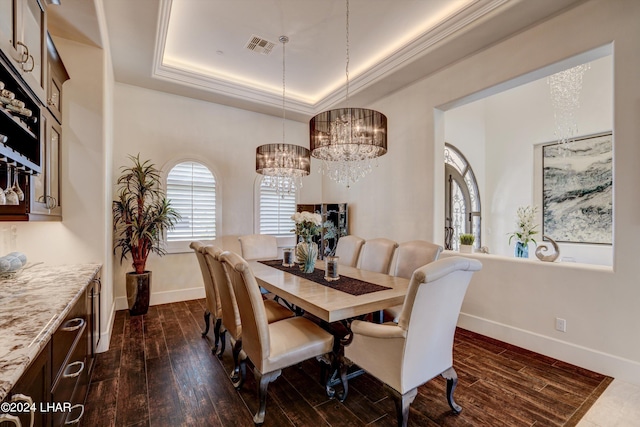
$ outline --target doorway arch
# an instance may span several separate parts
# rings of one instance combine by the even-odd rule
[[[467,233],[475,235],[474,248],[481,248],[481,205],[477,182],[473,170],[464,155],[453,145],[445,143],[444,151],[445,169],[445,249],[454,250],[459,249],[459,234]]]

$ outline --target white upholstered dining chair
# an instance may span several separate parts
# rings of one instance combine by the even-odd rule
[[[384,238],[377,238],[375,239],[367,240],[362,249],[360,257],[359,268],[363,270],[371,271],[381,273],[388,274],[395,249],[399,246],[396,242],[392,240]]]
[[[347,235],[339,238],[336,246],[335,255],[339,257],[338,262],[339,264],[351,267],[356,267],[358,262],[362,247],[366,241],[359,237],[352,235]]]
[[[222,308],[217,288],[214,284],[212,276],[204,256],[204,249],[205,245],[198,241],[194,241],[190,243],[190,247],[195,253],[203,278],[206,300],[206,309],[204,314],[205,328],[201,335],[204,337],[208,334],[210,327],[210,316],[214,315],[214,344],[211,350],[215,355],[219,344],[220,332],[222,317]]]
[[[222,340],[221,347],[220,358],[224,352],[226,341],[226,334],[228,333],[232,349],[232,355],[234,363],[234,369],[231,375],[232,380],[237,387],[241,386],[244,379],[244,372],[240,372],[241,365],[240,362],[242,346],[242,328],[241,319],[232,285],[220,258],[223,251],[214,246],[205,246],[203,250],[206,261],[214,282],[218,288],[222,309],[222,325],[224,328],[221,336]],[[273,300],[264,300],[263,303],[268,322],[273,322],[294,316],[294,313]]]
[[[458,413],[463,409],[453,401],[453,393],[457,383],[457,375],[453,367],[453,340],[462,302],[473,273],[483,267],[479,261],[460,257],[452,257],[439,260],[419,268],[413,273],[398,323],[377,324],[355,320],[351,323],[352,341],[345,348],[345,357],[384,383],[395,401],[398,426],[406,427],[410,405],[416,396],[418,387],[438,375],[442,375],[447,381],[447,400],[454,413]]]
[[[305,317],[295,317],[268,324],[266,314],[257,282],[247,262],[237,255],[230,252],[224,252],[221,257],[235,292],[243,328],[242,348],[254,366],[254,373],[258,386],[259,407],[253,418],[255,424],[262,424],[265,416],[268,384],[278,378],[282,369],[312,358],[332,352],[334,340],[332,335]]]
[[[223,235],[219,236],[216,236],[215,240],[212,243],[213,245],[218,247],[224,251],[226,250],[241,254],[242,250],[239,239],[240,235]]]
[[[272,260],[278,258],[278,246],[277,239],[274,235],[256,234],[249,235],[244,235],[239,237],[238,239],[240,243],[241,251],[241,256],[246,260]]]
[[[424,240],[416,240],[401,243],[396,250],[396,257],[395,266],[393,270],[393,275],[399,277],[410,279],[414,271],[420,267],[437,260],[444,247]],[[392,318],[396,323],[402,309],[402,305],[398,305],[384,310],[385,315]]]

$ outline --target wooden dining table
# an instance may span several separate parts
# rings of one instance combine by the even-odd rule
[[[259,285],[281,298],[328,323],[351,319],[371,313],[378,312],[386,308],[403,303],[409,284],[409,279],[339,265],[339,275],[349,277],[389,288],[356,296],[290,273],[264,264],[258,261],[248,261],[251,267]],[[317,268],[324,270],[324,261],[318,260],[316,264]]]

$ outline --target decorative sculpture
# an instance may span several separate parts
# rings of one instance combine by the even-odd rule
[[[543,241],[549,242],[551,244],[552,248],[547,245],[540,245],[536,248],[535,253],[536,257],[542,261],[547,262],[553,262],[559,257],[560,253],[559,248],[557,244],[554,240],[547,236],[543,234]],[[544,254],[551,249],[553,249],[553,253],[546,255],[548,254]]]

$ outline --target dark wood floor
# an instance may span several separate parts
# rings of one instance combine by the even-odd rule
[[[229,344],[221,360],[211,354],[209,340],[201,338],[200,331],[203,325],[204,299],[151,307],[147,316],[130,317],[127,311],[117,312],[109,351],[98,355],[88,395],[83,426],[251,426],[257,400],[253,375],[248,371],[247,382],[240,392],[235,391],[227,375],[232,366]],[[460,378],[455,400],[464,408],[460,415],[452,415],[445,399],[445,381],[439,377],[421,387],[410,411],[409,426],[574,426],[613,379],[608,377],[460,329],[456,333],[453,364]],[[395,426],[395,407],[379,382],[366,374],[350,381],[350,394],[344,403],[328,399],[318,381],[320,369],[316,361],[308,361],[299,366],[285,369],[282,376],[270,385],[265,426]]]

